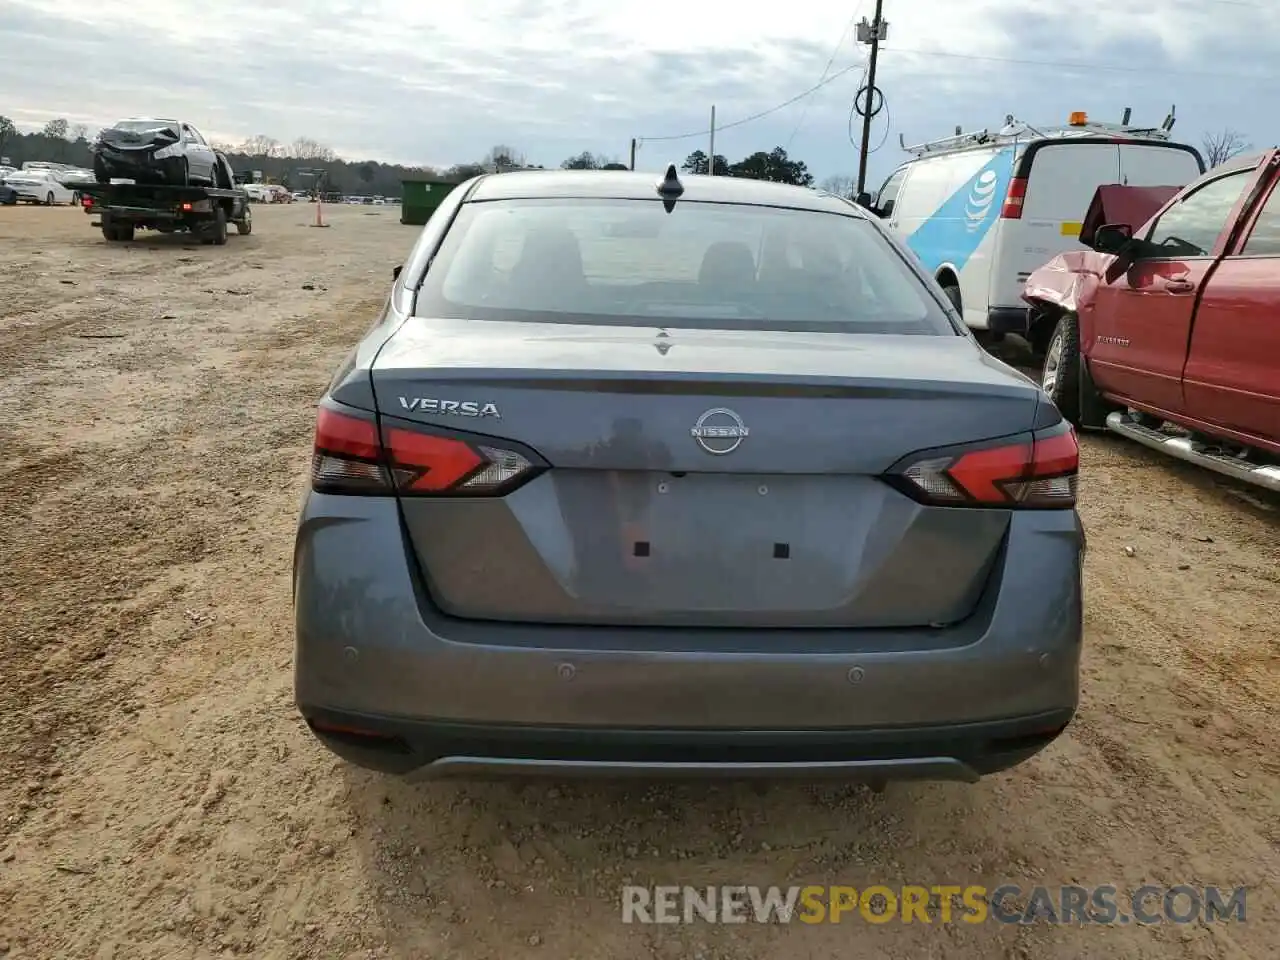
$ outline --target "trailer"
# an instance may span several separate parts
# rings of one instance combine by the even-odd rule
[[[198,186],[155,185],[118,182],[113,183],[69,182],[63,185],[79,193],[85,214],[98,216],[104,238],[109,242],[131,241],[137,229],[151,229],[161,233],[189,232],[203,243],[221,245],[227,242],[229,225],[233,223],[239,235],[252,233],[252,214],[247,193],[239,187],[227,189]]]

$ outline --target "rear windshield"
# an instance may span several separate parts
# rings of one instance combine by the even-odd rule
[[[682,202],[669,215],[656,200],[553,199],[464,203],[431,265],[417,300],[418,315],[455,318],[704,328],[949,335],[957,333],[940,306],[893,246],[862,217],[746,205]]]

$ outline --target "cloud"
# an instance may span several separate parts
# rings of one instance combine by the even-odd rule
[[[663,7],[648,0],[474,0],[466,5],[405,4],[398,0],[249,2],[5,0],[0,15],[0,112],[29,127],[59,116],[96,127],[128,114],[186,117],[213,139],[235,142],[261,132],[286,142],[305,135],[331,145],[345,156],[444,166],[481,157],[494,143],[514,144],[533,161],[551,165],[585,149],[626,160],[631,137],[644,138],[637,164],[654,170],[705,145],[711,104],[721,125],[763,111],[815,84],[852,12],[849,2],[815,0],[789,8],[688,4]],[[1231,124],[1260,143],[1279,138],[1228,75],[1271,76],[1271,19],[1260,0],[1179,0],[1141,9],[1107,0],[1080,0],[1062,7],[1026,0],[911,0],[886,4],[890,35],[879,64],[889,109],[875,120],[871,170],[879,179],[901,159],[897,133],[912,141],[1001,123],[1008,112],[1037,125],[1059,121],[1076,108],[1117,120],[1123,106],[1134,106],[1134,120],[1158,122],[1176,101],[1181,135],[1196,142],[1203,131]],[[717,134],[716,150],[733,158],[782,144],[820,175],[856,170],[848,113],[867,49],[846,36],[831,71],[855,67],[803,102]],[[1105,70],[1055,66],[1062,63],[1107,66]],[[687,140],[654,139],[689,132]]]

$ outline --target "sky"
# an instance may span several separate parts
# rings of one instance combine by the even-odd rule
[[[717,117],[716,151],[732,160],[780,145],[819,177],[856,174],[860,119],[850,138],[850,107],[863,75],[868,48],[853,37],[852,21],[873,15],[875,0],[809,0],[801,4],[660,3],[655,0],[466,0],[448,3],[389,0],[0,0],[0,112],[28,131],[58,116],[97,129],[121,117],[155,115],[188,120],[211,139],[234,144],[261,133],[286,143],[302,136],[322,142],[344,157],[440,167],[478,160],[495,144],[512,145],[534,164],[553,166],[585,149],[626,163],[632,137],[640,138],[636,168],[657,170],[697,149],[707,150],[712,105]],[[1199,145],[1204,133],[1232,127],[1259,149],[1280,143],[1280,119],[1271,96],[1251,92],[1280,78],[1280,0],[1161,0],[1148,4],[1094,0],[883,0],[889,35],[880,54],[877,81],[887,104],[873,122],[868,187],[873,189],[907,156],[898,144],[1002,125],[1008,113],[1033,125],[1061,124],[1074,109],[1114,123],[1132,106],[1134,122],[1158,125],[1176,103],[1175,137]],[[750,122],[735,122],[778,106],[835,74],[819,91]]]

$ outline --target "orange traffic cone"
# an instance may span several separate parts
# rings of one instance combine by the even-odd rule
[[[328,227],[329,225],[323,221],[323,201],[321,197],[317,196],[315,221],[311,226],[318,227]]]

